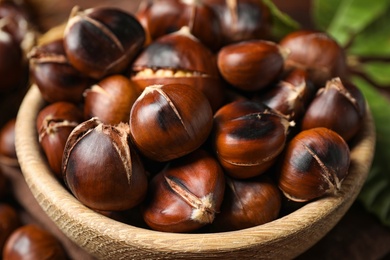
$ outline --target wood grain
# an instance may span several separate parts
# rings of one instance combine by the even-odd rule
[[[135,227],[120,223],[93,212],[77,201],[53,176],[40,151],[37,139],[37,134],[34,126],[37,113],[44,103],[36,86],[32,86],[25,98],[20,108],[16,124],[16,149],[23,174],[33,194],[43,209],[48,215],[67,236],[91,254],[102,259],[127,259],[131,258],[154,259],[198,259],[202,258],[215,259],[223,257],[223,259],[245,259],[254,258],[258,259],[293,258],[303,252],[321,239],[342,217],[356,198],[366,178],[372,162],[375,140],[375,132],[371,114],[368,114],[363,127],[352,150],[352,160],[349,174],[343,184],[341,192],[336,196],[327,197],[310,203],[296,211],[272,222],[260,226],[239,231],[209,234],[177,234],[158,232]]]

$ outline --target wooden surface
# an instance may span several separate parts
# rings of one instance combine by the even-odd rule
[[[87,251],[98,258],[111,259],[132,258],[141,257],[145,259],[156,259],[222,258],[226,259],[249,258],[265,259],[278,258],[292,258],[297,256],[319,241],[340,219],[351,206],[364,182],[371,164],[375,139],[372,118],[369,114],[359,138],[352,151],[352,159],[350,172],[339,195],[322,199],[308,204],[302,208],[284,217],[261,226],[240,231],[211,234],[180,234],[162,233],[134,227],[116,222],[93,212],[81,204],[62,187],[52,176],[43,156],[40,154],[36,131],[34,126],[37,113],[43,104],[39,91],[36,87],[32,87],[28,93],[20,108],[16,125],[16,148],[22,171],[31,190],[41,207],[65,234]]]

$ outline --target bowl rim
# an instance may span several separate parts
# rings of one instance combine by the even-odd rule
[[[354,140],[351,151],[351,164],[348,176],[343,182],[341,191],[336,195],[328,196],[309,203],[294,212],[268,223],[254,227],[236,231],[213,233],[189,234],[160,232],[128,225],[116,221],[94,212],[83,205],[64,188],[52,174],[40,149],[35,125],[38,112],[45,104],[37,86],[32,84],[21,105],[17,116],[15,132],[15,143],[18,158],[23,175],[29,187],[39,204],[46,213],[67,236],[85,250],[96,257],[107,259],[117,258],[142,257],[146,259],[153,258],[168,258],[185,259],[201,257],[216,258],[239,258],[253,257],[266,259],[278,257],[292,258],[302,253],[321,239],[326,233],[332,229],[346,212],[355,200],[367,177],[372,163],[376,138],[374,122],[368,106],[362,129]]]

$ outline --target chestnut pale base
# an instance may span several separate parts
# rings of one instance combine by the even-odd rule
[[[229,259],[246,258],[267,259],[274,258],[281,259],[292,258],[302,253],[322,238],[336,224],[349,208],[358,194],[368,174],[373,157],[375,141],[375,131],[373,121],[369,112],[363,127],[353,146],[351,157],[352,159],[349,176],[344,181],[341,192],[336,196],[327,197],[310,203],[296,211],[284,217],[263,225],[239,231],[209,234],[182,234],[164,233],[138,228],[120,223],[93,212],[80,203],[60,185],[51,173],[47,164],[40,151],[34,124],[38,111],[44,104],[37,87],[32,86],[21,105],[16,124],[16,148],[22,171],[31,190],[38,202],[47,214],[67,236],[91,254],[101,259],[165,259],[169,258],[180,259],[202,258],[213,259]]]

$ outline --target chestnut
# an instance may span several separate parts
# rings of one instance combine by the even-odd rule
[[[263,92],[256,93],[253,98],[254,101],[263,103],[273,109],[285,115],[292,120],[299,120],[304,114],[307,108],[307,107],[314,97],[316,90],[315,86],[308,78],[307,71],[300,69],[293,69],[282,79],[275,85]]]
[[[256,91],[266,87],[275,80],[282,73],[286,54],[284,50],[274,42],[259,40],[253,40],[229,45],[222,48],[218,53],[217,62],[220,73],[225,80],[233,86],[241,90],[248,91]]]
[[[222,41],[222,35],[219,20],[213,9],[203,3],[203,1],[195,0],[161,0],[157,1],[142,1],[140,7],[136,14],[136,16],[142,25],[152,41],[164,35],[177,31],[184,26],[188,26],[192,34],[211,50],[216,51],[221,47]]]
[[[4,203],[0,203],[0,253],[3,252],[3,249],[7,239],[12,233],[15,230],[20,226],[21,226],[21,221],[15,208],[9,205]]]
[[[60,241],[53,235],[47,231],[35,225],[29,224],[20,227],[13,232],[7,241],[4,248],[3,253],[3,258],[6,259],[18,260],[27,259],[53,259],[64,260],[69,259]]]
[[[5,125],[0,129],[0,164],[5,165],[16,167],[20,166],[19,165],[17,158],[16,150],[15,145],[15,128],[16,118],[11,118],[11,119],[7,121]]]
[[[155,230],[169,232],[188,232],[196,230],[212,222],[222,203],[225,186],[225,180],[223,172],[217,160],[204,150],[198,150],[181,158],[170,162],[167,167],[155,176],[151,181],[148,195],[143,206],[143,217],[148,226]]]
[[[87,119],[94,117],[98,117],[103,123],[113,125],[118,124],[121,122],[128,122],[130,111],[133,104],[139,95],[138,91],[129,78],[119,74],[108,76],[84,91],[84,117]]]
[[[219,161],[227,174],[232,177],[242,179],[254,177],[262,174],[274,164],[279,155],[284,149],[287,138],[287,134],[291,124],[287,118],[281,114],[274,111],[263,104],[248,100],[240,100],[228,104],[219,109],[214,116],[214,128],[212,134],[212,146]]]
[[[278,185],[286,197],[293,201],[301,202],[310,201],[325,195],[337,195],[341,188],[342,183],[348,173],[350,162],[350,151],[348,145],[342,137],[332,130],[322,127],[302,131],[295,136],[289,143],[286,148],[285,153],[281,162],[281,167],[278,179]]]
[[[254,0],[202,0],[205,4],[210,6],[215,12],[219,18],[223,40],[223,45],[226,45],[239,42],[256,39],[268,39],[270,35],[271,23],[271,13],[269,9],[262,1]]]
[[[147,188],[147,179],[144,168],[137,153],[130,142],[130,130],[128,124],[122,123],[115,126],[103,124],[95,117],[80,124],[70,133],[64,149],[62,165],[62,172],[65,183],[72,193],[80,202],[94,210],[111,211],[119,211],[129,209],[139,204],[144,198]]]
[[[9,180],[4,174],[1,166],[0,168],[0,201],[2,201],[6,199],[9,193],[10,189],[9,190],[10,185]]]
[[[309,79],[316,85],[322,87],[328,79],[335,77],[345,78],[347,72],[346,55],[344,49],[331,36],[324,32],[308,30],[298,30],[287,35],[278,43],[285,49],[289,50],[289,54],[285,62],[285,66],[287,70],[293,68],[299,68],[307,70],[309,74]]]
[[[109,7],[98,7],[82,10],[76,6],[72,11],[70,18],[67,22],[64,34],[64,46],[66,54],[70,62],[75,68],[91,78],[98,79],[110,74],[115,74],[123,72],[141,49],[145,40],[145,32],[141,25],[133,15],[117,8]]]
[[[66,56],[62,39],[56,39],[45,44],[34,47],[28,54],[30,65],[30,73],[32,80],[38,87],[42,95],[43,99],[50,103],[63,101],[76,103],[80,103],[83,99],[82,95],[85,89],[92,83],[91,79],[83,75],[70,64]]]
[[[240,180],[228,177],[226,177],[226,187],[223,202],[220,211],[216,216],[215,220],[212,224],[212,230],[217,232],[238,230],[264,224],[274,220],[278,217],[281,209],[282,197],[280,191],[274,182],[267,176],[264,175],[253,179]]]
[[[345,80],[343,81],[339,78],[333,78],[327,82],[326,86],[318,91],[316,96],[309,106],[302,120],[301,128],[304,130],[316,127],[326,127],[336,132],[340,135],[347,141],[351,140],[359,130],[363,122],[364,117],[366,113],[366,103],[363,95],[359,89],[353,84]]]
[[[164,85],[154,85],[147,87],[135,102],[131,110],[129,122],[132,139],[135,145],[143,155],[153,160],[162,162],[171,160],[185,155],[198,149],[206,140],[211,132],[213,121],[213,116],[211,106],[204,94],[192,86],[181,84],[168,84]]]
[[[66,142],[71,132],[77,125],[81,123],[84,119],[81,109],[72,103],[66,102],[55,102],[43,108],[38,114],[36,122],[36,126],[39,138],[38,140],[47,159],[50,167],[52,171],[59,180],[62,180],[61,166],[62,162],[62,157]]]
[[[183,27],[178,31],[161,37],[157,39],[143,50],[133,63],[131,69],[131,78],[141,92],[148,86],[159,84],[186,84],[194,87],[203,92],[209,100],[214,112],[221,106],[224,98],[224,87],[221,82],[216,62],[215,55],[192,35],[188,27]]]

